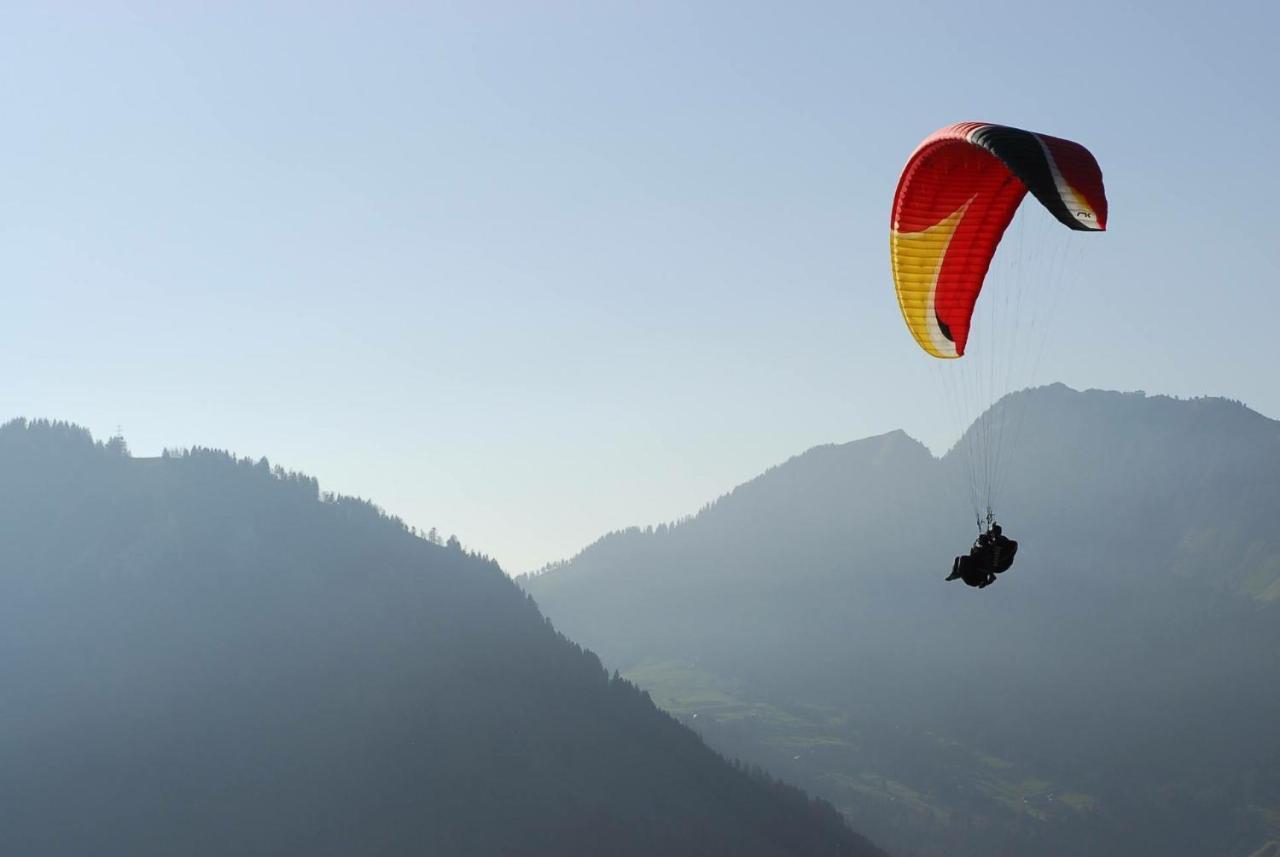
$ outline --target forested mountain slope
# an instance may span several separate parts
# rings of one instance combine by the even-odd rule
[[[764,776],[726,763],[628,682],[608,676],[595,656],[560,636],[495,564],[457,547],[431,544],[364,502],[321,495],[312,479],[202,449],[146,461],[129,457],[121,441],[102,445],[71,425],[15,421],[0,428],[0,825],[0,853],[36,855],[600,855],[869,855],[881,853],[846,827],[834,810]]]

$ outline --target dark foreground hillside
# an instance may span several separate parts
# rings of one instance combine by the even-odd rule
[[[121,444],[96,445],[84,431],[69,426],[15,422],[0,428],[0,801],[0,853],[19,855],[558,855],[872,855],[880,852],[846,828],[832,807],[722,760],[629,683],[607,675],[595,656],[561,637],[493,563],[451,546],[432,545],[363,502],[319,496],[316,481],[205,450],[150,461],[130,459]]]
[[[1023,428],[1010,454],[1000,519],[1021,545],[1014,568],[986,591],[943,582],[951,561],[975,536],[956,451],[939,460],[902,432],[811,450],[746,483],[682,524],[609,535],[566,564],[525,583],[557,625],[644,687],[724,752],[750,759],[831,800],[860,829],[897,854],[946,855],[1245,857],[1280,834],[1280,426],[1234,402],[1073,390],[1057,385],[1012,396],[985,418],[1015,415]]]

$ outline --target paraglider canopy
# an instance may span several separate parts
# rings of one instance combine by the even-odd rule
[[[898,183],[891,215],[891,261],[898,300],[907,326],[921,347],[935,358],[956,358],[964,355],[974,307],[996,248],[1028,190],[1058,220],[1075,231],[1104,231],[1107,223],[1107,202],[1100,169],[1092,154],[1080,143],[990,123],[968,122],[945,127],[926,138],[910,157]]]

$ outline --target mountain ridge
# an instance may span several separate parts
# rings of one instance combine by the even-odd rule
[[[0,679],[8,690],[0,719],[0,851],[46,855],[167,853],[306,855],[439,853],[481,855],[708,853],[879,855],[881,851],[845,826],[833,809],[755,769],[728,763],[590,653],[559,633],[494,562],[457,546],[432,544],[367,502],[323,494],[314,478],[203,448],[135,462],[120,439],[103,444],[71,424],[17,421],[0,426]]]
[[[693,514],[655,525],[633,526],[607,533],[567,559],[551,563],[518,579],[542,578],[549,573],[564,573],[591,552],[605,550],[608,541],[652,534],[664,535],[690,525],[705,526],[728,507],[749,503],[761,492],[801,483],[833,493],[854,491],[858,486],[843,480],[846,469],[857,469],[880,458],[908,467],[910,478],[936,483],[955,497],[962,497],[964,443],[967,436],[979,430],[979,425],[1006,410],[1049,402],[1057,406],[1064,402],[1085,408],[1065,434],[1080,437],[1078,419],[1098,415],[1099,409],[1119,405],[1128,412],[1143,411],[1152,432],[1143,442],[1161,441],[1170,431],[1188,427],[1188,423],[1208,424],[1214,430],[1249,431],[1251,442],[1263,442],[1280,462],[1280,423],[1232,399],[1208,396],[1189,398],[1095,389],[1076,391],[1061,382],[1011,393],[987,409],[941,457],[901,429],[844,442],[816,445],[771,467],[719,495]],[[1229,465],[1232,476],[1251,484],[1273,478],[1252,466],[1233,461],[1228,450],[1206,448],[1203,452],[1218,469]],[[962,501],[938,495],[930,511],[960,520],[974,517],[962,511]],[[1275,578],[1251,584],[1253,596],[1267,600],[1280,599],[1280,569]],[[1023,413],[1020,435],[1036,431],[1035,419],[1028,423]],[[860,510],[871,515],[879,498],[871,497]],[[1125,454],[1142,454],[1141,445],[1135,443]],[[1021,499],[1015,490],[1009,507]],[[811,480],[812,474],[825,475],[824,479]],[[1179,418],[1172,421],[1162,419],[1170,414]],[[960,545],[964,541],[956,528]]]
[[[1276,620],[1280,548],[1280,424],[1229,399],[1182,399],[1051,386],[1006,399],[984,418],[1024,405],[1022,442],[1011,447],[1010,479],[999,513],[1008,533],[1022,544],[1013,570],[982,592],[943,581],[952,557],[973,539],[972,513],[964,502],[962,446],[928,457],[903,433],[807,451],[739,486],[680,524],[603,539],[559,569],[520,581],[557,623],[686,717],[693,716],[713,745],[782,770],[833,801],[859,826],[898,853],[942,854],[958,834],[949,818],[981,818],[989,833],[971,832],[967,853],[984,854],[999,846],[996,830],[1022,842],[1023,853],[1206,853],[1220,851],[1231,830],[1249,829],[1257,838],[1243,856],[1276,830],[1214,787],[1267,800],[1280,760],[1268,723],[1280,718],[1280,624]],[[1009,784],[992,786],[986,803],[921,772],[937,764],[940,777],[979,776],[985,758],[1000,758],[1035,782],[1058,781],[1079,810],[1049,803],[1038,808],[1058,838],[1038,839],[1008,807]],[[839,728],[813,724],[810,737],[836,748],[822,770],[798,770],[777,748],[800,738],[785,731],[819,709]],[[860,781],[866,771],[909,789],[932,822],[893,818],[895,788]],[[936,746],[932,759],[903,744],[888,761],[858,747],[868,733],[888,748],[910,733],[919,747]],[[1181,821],[1150,795],[1174,783],[1192,797]],[[733,717],[689,701],[727,694]],[[953,757],[955,770],[933,761]],[[1202,818],[1199,832],[1185,819]]]

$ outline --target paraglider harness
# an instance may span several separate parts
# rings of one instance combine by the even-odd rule
[[[967,556],[956,557],[951,574],[947,577],[948,581],[961,578],[970,586],[984,588],[994,582],[997,575],[1011,567],[1018,543],[1003,536],[1001,528],[995,520],[992,510],[988,507],[985,520],[980,515],[976,520],[979,534]]]

